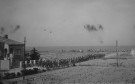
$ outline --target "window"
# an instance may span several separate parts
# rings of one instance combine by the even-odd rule
[[[21,55],[21,49],[16,49],[15,54],[17,55]]]
[[[13,48],[10,48],[10,53],[13,53]]]

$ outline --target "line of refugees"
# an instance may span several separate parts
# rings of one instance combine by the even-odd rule
[[[76,63],[87,61],[89,60],[102,58],[106,55],[104,54],[89,54],[89,55],[78,57],[69,58],[65,59],[55,60],[43,60],[41,59],[38,64],[38,65],[46,68],[49,69],[61,68],[64,67],[75,66]]]

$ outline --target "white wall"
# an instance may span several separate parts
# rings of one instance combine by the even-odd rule
[[[135,57],[135,49],[132,49],[130,53],[131,53],[131,55]]]
[[[9,64],[9,60],[0,60],[0,70],[9,70],[9,66],[10,68]]]

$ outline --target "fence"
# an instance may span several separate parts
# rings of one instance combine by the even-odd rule
[[[38,65],[39,60],[27,60],[29,61],[25,61],[26,68],[27,67],[31,67],[37,65]],[[20,68],[23,68],[23,61],[20,61]]]

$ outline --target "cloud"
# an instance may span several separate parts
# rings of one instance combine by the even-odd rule
[[[3,35],[5,32],[5,28],[3,27],[0,28],[1,35]]]
[[[17,25],[13,31],[15,32],[20,29],[20,25]]]
[[[96,27],[93,25],[86,24],[85,26],[84,24],[84,28],[88,31],[90,32],[97,31]]]
[[[135,28],[135,24],[133,28],[134,30]]]
[[[45,28],[44,31],[47,31]]]
[[[99,30],[103,30],[103,26],[100,24],[99,26]]]
[[[9,33],[15,33],[16,32],[21,28],[20,25],[17,25],[10,30],[11,32]]]
[[[101,24],[95,25],[86,24],[85,26],[84,24],[84,28],[89,32],[94,35],[94,38],[98,39],[98,40],[101,44],[104,43],[103,38],[102,40],[102,35],[101,34],[104,29],[102,25]],[[92,33],[93,32],[95,33]]]
[[[9,26],[6,27],[3,27],[3,25],[0,29],[0,35],[2,35],[9,34],[7,35],[14,33],[20,29],[20,25],[16,25],[14,28],[12,24],[11,26],[7,27]]]
[[[44,32],[48,32],[48,33],[52,34],[52,31],[48,29],[43,29]]]
[[[84,27],[87,31],[92,32],[96,32],[102,30],[102,32],[104,28],[103,27],[100,23],[100,25],[93,25],[87,24],[85,25],[84,26]]]

